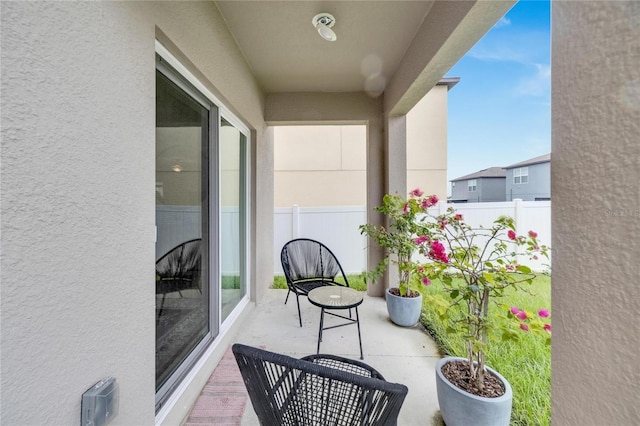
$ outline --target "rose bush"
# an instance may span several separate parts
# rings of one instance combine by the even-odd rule
[[[485,365],[485,352],[488,342],[488,335],[492,333],[505,340],[521,338],[522,331],[534,333],[547,333],[547,340],[550,344],[550,312],[542,307],[536,315],[513,307],[503,306],[498,299],[510,288],[517,288],[526,291],[526,285],[531,284],[537,273],[523,263],[523,259],[536,259],[540,256],[548,257],[548,247],[539,243],[536,232],[530,231],[525,235],[517,235],[514,220],[506,216],[498,217],[489,228],[473,227],[465,222],[463,215],[450,208],[443,214],[437,215],[429,212],[427,205],[419,190],[413,190],[407,205],[421,206],[422,210],[414,215],[419,224],[415,229],[418,233],[412,238],[418,253],[423,256],[422,262],[413,263],[418,280],[426,284],[437,278],[441,281],[446,295],[429,296],[426,300],[434,305],[439,316],[450,324],[447,331],[461,333],[466,342],[469,376],[475,387],[480,391],[484,388]],[[492,309],[496,309],[495,315],[509,317],[511,327],[500,327],[491,315]],[[451,306],[462,305],[466,308],[455,311],[461,314],[453,316]]]
[[[386,227],[367,224],[360,227],[361,233],[372,238],[386,250],[386,256],[368,276],[371,280],[381,276],[391,260],[398,266],[400,295],[408,297],[419,290],[420,285],[428,285],[434,280],[441,280],[445,294],[426,297],[439,316],[449,324],[447,332],[461,333],[466,342],[469,376],[475,388],[481,391],[484,387],[485,369],[485,356],[489,333],[505,340],[516,340],[523,337],[523,332],[545,334],[550,344],[550,312],[542,307],[536,314],[500,304],[499,299],[509,287],[526,291],[526,285],[531,284],[537,273],[523,263],[526,258],[536,260],[541,256],[548,257],[548,247],[539,243],[537,233],[531,230],[525,235],[517,235],[513,218],[502,216],[496,219],[490,228],[474,227],[465,222],[463,215],[450,208],[443,214],[433,214],[429,209],[439,203],[436,196],[425,196],[421,190],[415,188],[406,199],[396,194],[385,194],[382,205],[375,209],[386,216],[388,221]],[[498,317],[508,317],[509,327],[495,325],[505,323],[494,320]],[[449,309],[460,304],[466,309]]]
[[[428,284],[428,279],[423,273],[421,277],[411,273],[419,267],[412,259],[419,247],[415,240],[416,235],[424,235],[427,229],[419,218],[427,209],[438,204],[438,199],[435,195],[424,197],[422,191],[416,189],[410,193],[410,199],[405,199],[396,194],[385,194],[382,205],[374,209],[387,217],[387,225],[379,226],[372,224],[360,225],[361,234],[369,236],[381,247],[385,249],[385,257],[380,261],[375,269],[366,274],[367,281],[375,281],[383,274],[390,262],[396,264],[398,269],[399,295],[403,297],[416,297],[420,284]]]

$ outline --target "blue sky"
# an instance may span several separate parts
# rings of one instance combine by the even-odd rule
[[[551,130],[550,103],[550,5],[548,0],[526,1],[521,0],[447,73],[446,77],[460,77],[460,81],[448,94],[448,180],[494,166],[505,166],[550,152]]]

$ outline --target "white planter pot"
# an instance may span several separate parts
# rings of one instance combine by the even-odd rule
[[[417,297],[410,298],[397,296],[390,293],[388,288],[386,291],[386,299],[387,309],[391,320],[397,325],[407,327],[414,326],[419,320],[422,308],[422,294]]]
[[[447,357],[441,359],[436,366],[436,381],[438,400],[443,419],[447,426],[508,426],[510,422],[512,405],[512,389],[506,379],[494,370],[487,367],[487,370],[504,384],[505,392],[503,396],[495,398],[480,397],[467,392],[451,384],[444,376],[441,371],[442,366],[448,362],[456,360],[469,361],[465,358]]]

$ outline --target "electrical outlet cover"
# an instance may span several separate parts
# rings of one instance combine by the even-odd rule
[[[107,377],[94,385],[82,395],[81,414],[81,426],[105,426],[118,414],[119,398],[119,386],[114,377]]]

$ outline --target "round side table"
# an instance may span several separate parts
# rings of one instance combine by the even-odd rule
[[[320,353],[320,345],[324,330],[355,324],[357,325],[360,351],[360,359],[364,359],[363,354],[359,320],[358,307],[363,301],[363,294],[348,287],[331,285],[316,288],[308,293],[308,299],[312,304],[321,308],[321,315],[318,336],[317,353]],[[328,327],[324,327],[324,318],[325,314],[335,316],[345,320],[348,322]],[[351,309],[355,309],[355,319],[351,318],[351,312],[348,317],[332,312],[327,312],[327,310],[338,310]]]

